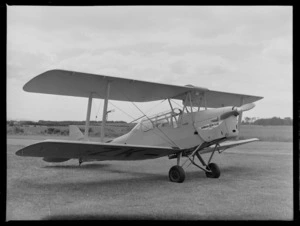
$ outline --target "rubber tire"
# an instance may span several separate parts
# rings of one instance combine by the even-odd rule
[[[169,171],[169,178],[171,182],[173,182],[182,183],[185,179],[185,172],[181,166],[176,165],[172,167],[171,168]]]
[[[213,163],[210,163],[206,169],[213,171],[211,172],[205,172],[206,176],[209,178],[218,178],[220,177],[220,173],[221,173],[219,168],[217,164]]]

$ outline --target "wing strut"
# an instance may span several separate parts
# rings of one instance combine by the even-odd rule
[[[174,126],[173,124],[173,120],[174,110],[170,100],[170,98],[168,98],[168,100],[170,107],[172,111],[171,120],[171,125]],[[174,117],[174,120],[176,121],[176,125],[178,123],[176,117]]]
[[[103,111],[101,127],[101,136],[100,141],[103,142],[104,142],[105,132],[106,121],[107,109],[109,96],[110,90],[110,81],[108,81],[106,86],[105,95]]]
[[[92,104],[92,99],[93,93],[91,92],[89,96],[88,102],[87,113],[86,117],[85,130],[84,136],[85,140],[88,138],[88,134],[90,121],[90,117]]]
[[[242,110],[239,114],[238,123],[238,129],[239,133],[236,139],[239,140],[240,128],[240,126],[242,118],[243,111]],[[241,97],[241,102],[240,106],[242,106],[244,103],[244,99],[245,98]]]
[[[206,93],[205,91],[203,95],[204,99],[203,97],[204,103],[205,110],[207,110],[207,104],[206,97]]]

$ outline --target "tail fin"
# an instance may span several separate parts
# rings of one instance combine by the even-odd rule
[[[71,139],[76,140],[84,140],[84,136],[82,132],[80,131],[78,127],[74,125],[70,125],[69,128],[69,137],[70,135]]]

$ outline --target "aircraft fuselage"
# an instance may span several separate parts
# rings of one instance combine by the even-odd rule
[[[232,115],[221,121],[220,116],[232,111],[232,107],[224,107],[222,108],[211,109],[188,113],[182,112],[175,117],[161,117],[163,118],[155,122],[155,118],[152,120],[144,120],[140,122],[128,133],[111,141],[113,143],[142,145],[163,146],[184,148],[189,148],[194,147],[205,142],[210,142],[222,138],[232,138],[238,136],[238,125],[237,116]]]

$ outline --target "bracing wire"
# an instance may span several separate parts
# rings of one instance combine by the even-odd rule
[[[161,101],[154,106],[147,110],[146,109],[146,113],[148,113],[152,111],[154,109],[159,105],[165,101],[167,99],[165,99]]]
[[[153,125],[154,128],[154,125],[151,119],[139,108],[138,108],[136,104],[133,103],[135,102],[131,102],[144,116],[148,118],[148,119]],[[166,136],[168,140],[172,142],[172,144],[173,144],[177,147],[179,148],[179,146],[171,139],[158,127],[156,127],[160,132]]]
[[[122,112],[131,118],[135,120],[135,118],[128,114],[124,111],[115,105],[110,101],[108,102]]]
[[[166,99],[162,100],[162,101],[158,103],[154,106],[145,111],[147,113],[149,113],[150,112],[160,104],[164,102]],[[139,117],[130,122],[131,123],[132,123],[144,117],[145,117],[147,116],[143,115]]]
[[[139,108],[136,104],[127,97],[127,95],[125,95],[122,91],[122,93],[126,99],[130,102],[142,113],[144,117],[147,117],[149,121],[153,124],[152,120]],[[180,148],[175,142],[171,139],[161,130],[159,129],[161,128],[156,127],[169,141],[177,147]],[[158,134],[155,134],[161,137],[163,139],[168,142],[168,141],[163,138],[163,137]],[[154,128],[154,125],[153,126]]]
[[[146,117],[152,122],[148,116],[137,106],[134,102],[130,101],[143,115],[145,117]]]
[[[174,103],[181,108],[183,106],[181,106],[177,103],[171,99],[170,98],[171,102],[173,102]]]

